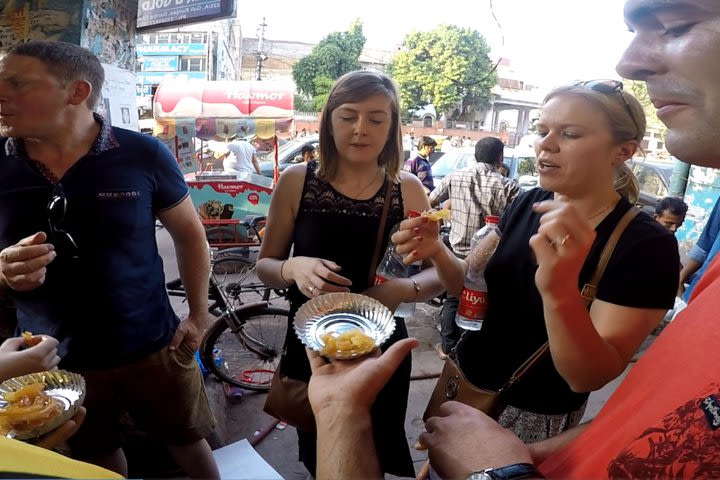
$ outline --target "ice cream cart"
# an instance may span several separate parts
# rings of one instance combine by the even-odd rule
[[[226,142],[236,137],[277,143],[277,133],[290,132],[293,120],[293,86],[285,83],[271,82],[181,81],[173,80],[159,85],[154,98],[155,135],[166,143],[175,155],[189,185],[191,198],[205,226],[211,246],[222,247],[252,245],[257,243],[257,239],[251,237],[243,226],[244,219],[249,215],[267,215],[274,180],[251,172],[237,175],[226,174],[221,171],[205,171],[197,154],[197,145],[211,140]]]

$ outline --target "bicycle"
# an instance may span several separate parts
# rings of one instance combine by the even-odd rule
[[[205,332],[199,350],[199,357],[204,367],[218,379],[228,384],[250,390],[267,392],[284,347],[285,337],[289,327],[289,310],[272,306],[269,302],[272,291],[283,298],[286,292],[269,288],[260,282],[246,282],[255,273],[255,265],[249,248],[232,248],[211,256],[211,270],[208,293],[210,302],[209,313],[218,317]],[[177,279],[167,283],[169,296],[186,296],[181,280]],[[253,217],[246,220],[246,227],[258,233],[258,225],[265,217]],[[241,294],[252,292],[261,295],[262,301],[246,303]],[[236,281],[227,283],[228,276],[241,275]],[[222,361],[217,360],[221,353]]]

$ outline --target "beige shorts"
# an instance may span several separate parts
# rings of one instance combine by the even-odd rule
[[[80,429],[69,441],[75,456],[91,456],[110,453],[123,445],[123,430],[120,423],[121,416],[126,412],[139,427],[170,445],[186,445],[206,437],[212,432],[215,423],[204,388],[204,382],[192,350],[183,344],[174,351],[169,351],[167,347],[130,364],[112,369],[81,371],[87,382],[87,393],[84,405],[87,410],[87,416]]]

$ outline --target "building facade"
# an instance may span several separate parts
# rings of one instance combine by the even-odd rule
[[[155,89],[161,82],[172,79],[183,80],[238,80],[240,24],[233,19],[228,19],[138,35],[136,39],[136,63],[137,80],[136,91],[139,108],[144,115],[150,113],[152,96]]]

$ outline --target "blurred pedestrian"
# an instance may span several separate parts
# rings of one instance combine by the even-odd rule
[[[417,148],[417,156],[406,161],[403,167],[404,171],[409,172],[416,176],[421,182],[427,194],[434,190],[434,184],[430,162],[430,156],[434,151],[437,144],[435,140],[428,136],[424,136],[418,141]]]

